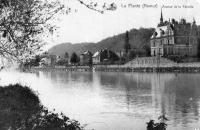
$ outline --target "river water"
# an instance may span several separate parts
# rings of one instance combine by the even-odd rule
[[[19,83],[30,86],[35,91],[39,94],[42,104],[51,110],[55,109],[56,112],[62,112],[71,118],[79,121],[83,124],[86,124],[86,130],[96,129],[97,130],[146,130],[146,123],[151,119],[157,120],[160,115],[165,114],[169,121],[167,121],[167,130],[191,130],[200,129],[200,74],[190,73],[148,73],[102,72],[47,72],[27,73],[13,72],[0,72],[0,85],[5,85],[11,83]]]

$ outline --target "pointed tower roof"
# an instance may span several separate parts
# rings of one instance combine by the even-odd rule
[[[161,7],[161,12],[160,23],[163,23],[163,16],[162,9]]]
[[[190,34],[193,35],[198,35],[198,28],[196,24],[195,18],[193,18],[193,22],[191,26],[191,30]]]
[[[196,24],[196,21],[194,17],[193,18],[193,24]]]

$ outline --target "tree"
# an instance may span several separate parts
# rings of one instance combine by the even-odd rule
[[[131,48],[130,44],[129,43],[129,33],[130,32],[126,31],[125,38],[125,42],[124,47],[126,55]]]
[[[79,59],[76,53],[74,51],[71,56],[70,61],[72,64],[75,64],[79,62]]]
[[[133,50],[132,50],[128,53],[128,57],[130,61],[131,60],[135,58],[136,56],[136,52]]]
[[[1,115],[0,122],[0,130],[53,130],[82,130],[83,128],[78,121],[69,119],[69,118],[62,113],[60,114],[56,113],[55,111],[53,112],[50,111],[42,105],[38,96],[29,88],[31,87],[24,86],[18,85],[20,84],[14,84],[16,85],[3,86],[5,87],[0,86],[0,99],[1,97],[0,104],[0,117]]]
[[[55,14],[56,14],[63,9],[64,9],[64,7],[59,1],[55,0],[51,0],[51,2],[50,2],[46,0],[0,0],[0,32],[1,36],[0,41],[0,53],[3,57],[20,61],[24,61],[33,56],[39,51],[41,50],[41,48],[44,44],[42,37],[44,37],[47,32],[53,33],[54,29],[55,29],[53,25],[49,22],[49,20],[54,18]]]
[[[88,0],[91,2],[84,2],[84,0],[76,0],[86,7],[90,9],[98,12],[103,14],[104,12],[109,10],[110,11],[116,10],[117,9],[117,5],[113,2],[109,4],[104,2],[103,2],[102,6],[100,3],[96,2],[93,1],[95,0]]]
[[[198,45],[197,49],[198,47],[197,53],[197,57],[200,58],[200,38],[198,38]]]
[[[71,10],[71,8],[66,6],[58,0],[0,0],[0,36],[1,34],[0,43],[0,55],[8,59],[16,60],[22,62],[37,54],[38,51],[41,51],[42,47],[44,44],[44,36],[55,33],[56,27],[53,23],[55,19],[56,14],[61,13],[66,13],[68,14]],[[88,8],[102,13],[107,10],[115,10],[117,6],[113,3],[109,4],[105,4],[100,7],[98,3],[92,2],[92,1],[88,3],[83,0],[75,0]]]
[[[146,56],[149,56],[147,57],[151,56],[151,49],[149,44],[145,44],[143,47],[144,51],[145,49]]]
[[[39,64],[41,60],[41,59],[40,55],[36,55],[36,56],[28,61],[27,59],[27,61],[23,63],[24,67],[26,67],[31,66],[29,67],[35,66],[39,66]]]
[[[70,58],[69,57],[69,56],[68,52],[65,52],[64,57],[66,59]]]
[[[166,130],[167,125],[166,122],[167,121],[169,120],[164,116],[166,115],[163,115],[161,116],[157,119],[161,121],[158,123],[154,123],[154,120],[149,120],[151,121],[147,122],[147,130]]]

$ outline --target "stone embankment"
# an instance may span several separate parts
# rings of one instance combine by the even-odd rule
[[[84,66],[72,66],[68,67],[60,66],[56,66],[53,68],[32,68],[32,70],[37,70],[50,71],[54,70],[59,71],[57,70],[64,71],[101,71],[116,72],[120,71],[121,72],[200,72],[200,62],[184,63],[177,63],[165,58],[159,57],[144,57],[140,58],[135,58],[134,60],[130,61],[125,64],[121,65],[93,65],[92,67]]]

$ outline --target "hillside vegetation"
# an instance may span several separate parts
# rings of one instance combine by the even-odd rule
[[[74,43],[76,44],[68,43],[63,43],[55,46],[49,49],[48,52],[51,54],[62,56],[63,56],[65,52],[68,52],[70,56],[73,52],[77,52],[75,53],[79,54],[87,50],[91,51],[93,53],[98,50],[104,49],[106,48],[115,51],[120,51],[122,50],[125,43],[125,33],[123,33],[121,34],[107,38],[97,43]],[[131,47],[132,48],[139,50],[144,50],[144,47],[149,45],[150,38],[154,30],[153,28],[141,28],[139,29],[133,29],[129,31],[129,35]]]

